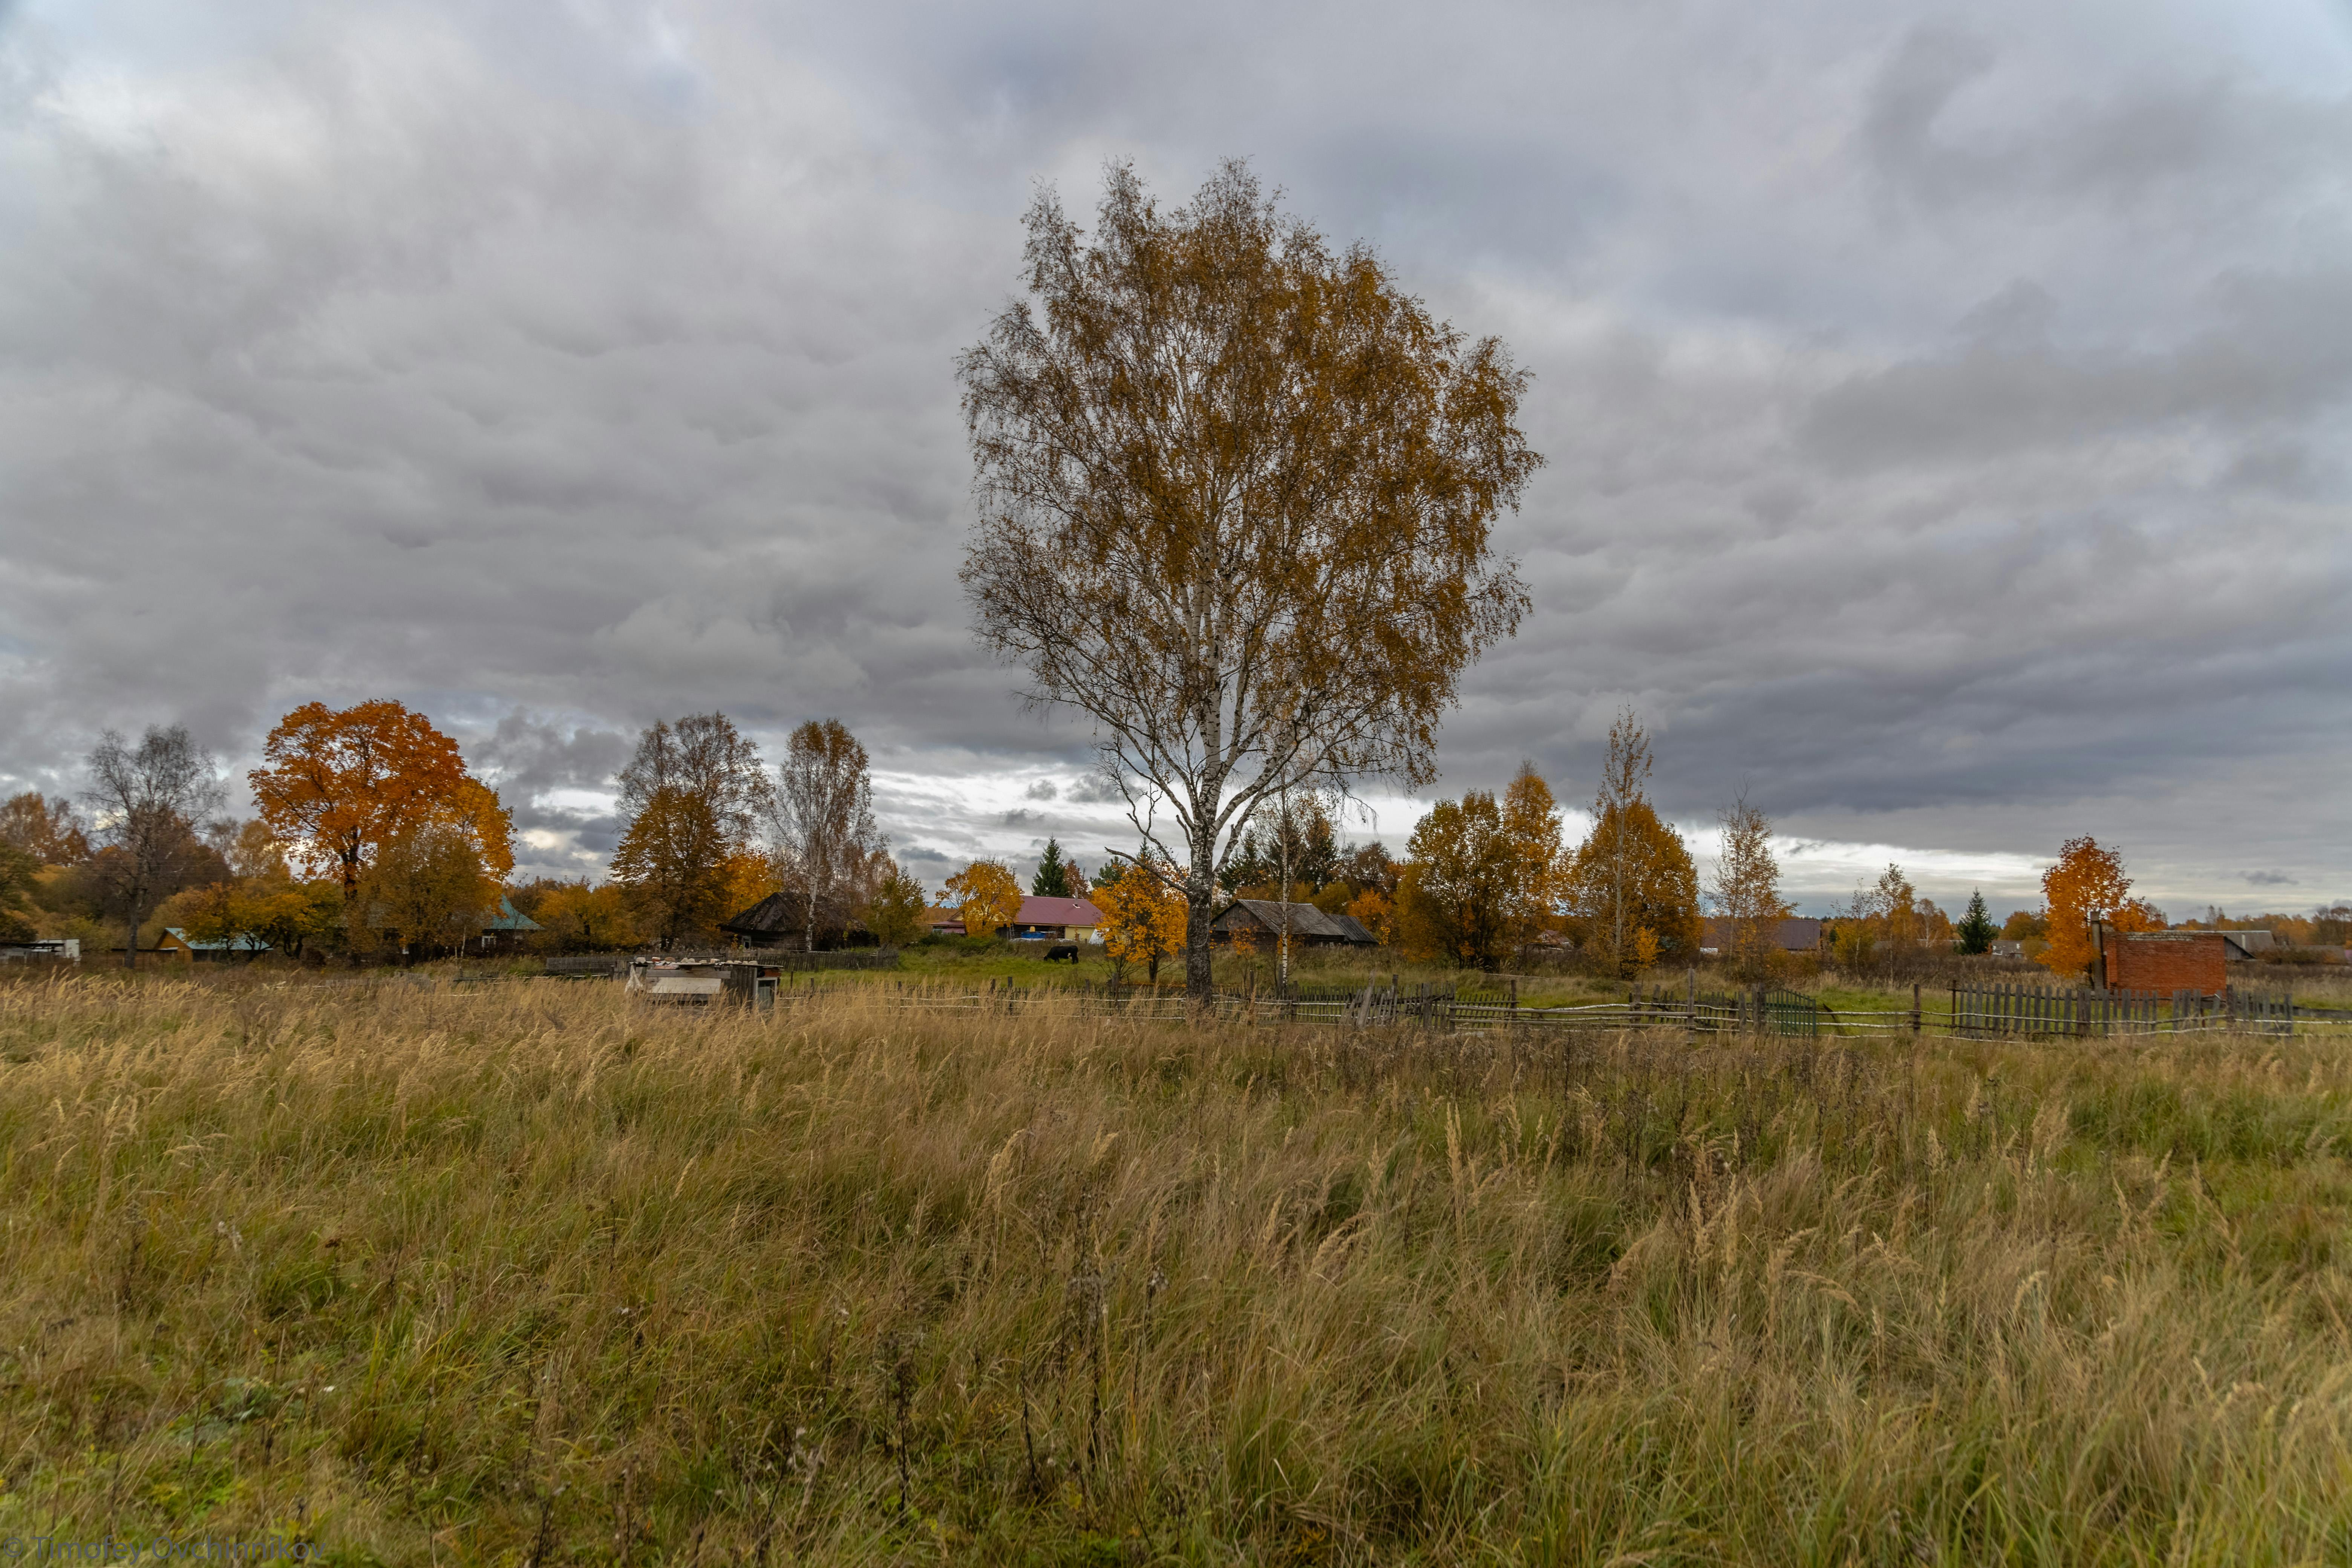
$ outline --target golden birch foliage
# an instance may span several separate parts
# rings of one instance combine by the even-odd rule
[[[1530,762],[1524,762],[1501,801],[1502,827],[1512,854],[1512,885],[1507,903],[1507,939],[1512,946],[1522,945],[1556,925],[1563,885],[1566,857],[1561,839],[1561,813],[1551,790]]]
[[[1841,968],[1851,971],[1864,970],[1882,956],[1916,949],[1934,938],[1941,913],[1917,897],[1916,889],[1898,863],[1889,863],[1874,881],[1858,884],[1850,901],[1833,910],[1830,936],[1832,956]],[[1948,921],[1942,927],[1948,938]]]
[[[723,893],[719,905],[729,916],[744,911],[781,889],[782,884],[772,858],[748,847],[730,856],[723,868]]]
[[[1744,795],[1719,814],[1723,838],[1711,889],[1711,900],[1727,927],[1726,956],[1745,977],[1761,978],[1780,956],[1775,936],[1779,922],[1790,914],[1791,907],[1780,894],[1780,868],[1770,847],[1770,821],[1764,812],[1749,804]]]
[[[1636,799],[1627,805],[1606,805],[1589,836],[1570,861],[1566,890],[1572,928],[1589,952],[1622,973],[1659,959],[1681,961],[1696,955],[1702,933],[1698,872],[1680,833],[1659,818],[1646,799]],[[1640,932],[1648,931],[1654,957],[1644,962],[1640,955]]]
[[[756,748],[724,715],[717,712],[656,723],[642,733],[635,753],[620,776],[622,809],[630,820],[611,862],[612,877],[630,890],[641,931],[666,951],[683,941],[715,941],[715,925],[773,889],[747,861],[755,857],[757,826],[772,798]],[[763,889],[740,903],[730,900],[752,885]]]
[[[1211,993],[1208,922],[1234,831],[1277,785],[1391,773],[1414,785],[1433,776],[1434,733],[1471,659],[1515,629],[1528,603],[1513,564],[1492,551],[1490,529],[1541,461],[1515,424],[1528,381],[1496,339],[1471,340],[1430,315],[1367,247],[1338,250],[1304,221],[1285,215],[1244,163],[1229,163],[1181,208],[1155,204],[1130,167],[1114,165],[1094,225],[1082,231],[1049,191],[1029,210],[1024,299],[1011,304],[959,363],[981,513],[961,575],[984,645],[1029,672],[1031,696],[1087,713],[1112,777],[1172,805],[1176,830],[1151,850],[1181,867],[1190,908],[1186,983],[1202,1001]]]
[[[339,883],[298,884],[265,823],[257,818],[243,824],[226,857],[234,877],[204,889],[185,926],[197,941],[232,942],[246,938],[264,943],[280,953],[290,953],[328,936],[340,921],[345,901]]]
[[[878,879],[887,844],[872,815],[868,752],[839,720],[803,721],[788,738],[772,797],[779,881],[800,911],[804,946],[813,950],[817,931],[843,929],[866,900]]]
[[[987,937],[1017,921],[1023,901],[1018,883],[1009,868],[998,860],[983,859],[971,862],[964,870],[948,879],[944,886],[950,898],[954,900],[968,936]]]
[[[1390,920],[1398,942],[1409,954],[1491,968],[1509,952],[1555,924],[1564,877],[1559,811],[1549,787],[1530,763],[1524,763],[1499,801],[1486,792],[1468,791],[1458,803],[1442,802],[1415,826]]]
[[[1586,952],[1622,975],[1658,957],[1679,959],[1696,954],[1701,934],[1697,870],[1678,832],[1659,818],[1644,795],[1654,761],[1645,731],[1629,706],[1612,724],[1602,777],[1592,809],[1593,827],[1569,863],[1563,891],[1571,927]],[[1637,934],[1646,927],[1655,948],[1645,950]]]

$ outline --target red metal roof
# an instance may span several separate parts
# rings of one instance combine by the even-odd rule
[[[1014,923],[1021,925],[1095,926],[1102,922],[1102,912],[1089,901],[1079,899],[1047,897],[1024,897]]]

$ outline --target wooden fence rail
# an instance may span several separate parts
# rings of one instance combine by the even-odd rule
[[[2231,988],[2216,996],[2188,990],[2170,992],[2075,989],[2017,984],[1954,985],[1950,987],[1950,1029],[1955,1034],[1970,1037],[2020,1036],[2042,1037],[2229,1030],[2243,1033],[2292,1034],[2297,1014],[2291,994],[2268,994]]]

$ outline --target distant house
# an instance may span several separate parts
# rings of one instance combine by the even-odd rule
[[[0,962],[47,959],[79,963],[80,956],[79,939],[54,939],[36,938],[28,942],[0,943]]]
[[[529,934],[543,929],[540,924],[517,910],[509,898],[502,895],[494,910],[486,910],[478,940],[478,951],[487,952],[515,951]]]
[[[1103,915],[1098,908],[1085,899],[1034,896],[1023,898],[1020,912],[1004,934],[1015,938],[1040,938],[1058,941],[1099,942]]]
[[[719,930],[740,938],[751,948],[769,949],[798,945],[804,932],[803,923],[791,902],[781,891],[768,895],[753,906],[719,923]]]
[[[190,938],[184,928],[168,927],[153,951],[159,953],[177,957],[191,963],[248,962],[271,950],[269,943],[249,935],[241,935],[226,942],[197,942]]]
[[[1811,918],[1787,918],[1777,921],[1765,937],[1769,945],[1784,952],[1811,952],[1819,949],[1823,921]],[[1703,952],[1723,952],[1733,945],[1733,921],[1719,917],[1706,920],[1701,947]]]
[[[2225,931],[2215,933],[2221,937],[2226,947],[2226,961],[2231,962],[2252,962],[2261,954],[2273,951],[2276,945],[2274,933],[2267,930]]]
[[[1103,916],[1097,906],[1084,899],[1030,896],[1023,898],[1017,917],[999,931],[1001,936],[1017,940],[1023,939],[1099,942]],[[960,909],[941,906],[929,909],[919,921],[925,930],[935,934],[959,936],[968,934]]]
[[[1310,904],[1238,898],[1211,923],[1212,940],[1231,940],[1237,933],[1246,932],[1255,941],[1275,941],[1286,927],[1292,941],[1308,946],[1378,946],[1377,939],[1355,919],[1344,914],[1329,914]]]

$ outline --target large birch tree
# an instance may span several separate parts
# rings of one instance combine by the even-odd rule
[[[873,816],[868,752],[838,719],[805,721],[790,734],[771,799],[775,830],[774,864],[802,919],[804,951],[812,951],[819,921],[845,923],[878,879],[875,874],[887,845]]]
[[[1494,552],[1489,530],[1541,461],[1515,424],[1528,380],[1496,339],[1469,340],[1429,313],[1362,245],[1337,251],[1305,221],[1285,215],[1243,163],[1227,163],[1184,207],[1162,211],[1128,166],[1109,169],[1094,233],[1086,235],[1048,192],[1027,213],[1024,297],[1012,301],[959,364],[981,512],[961,575],[982,643],[1028,673],[1031,701],[1075,708],[1092,720],[1103,773],[1122,794],[1144,845],[1143,869],[1170,878],[1187,900],[1186,982],[1196,1001],[1211,994],[1209,932],[1219,873],[1259,800],[1284,785],[1386,776],[1415,788],[1434,777],[1434,732],[1469,662],[1516,627],[1528,602],[1512,563]]]

